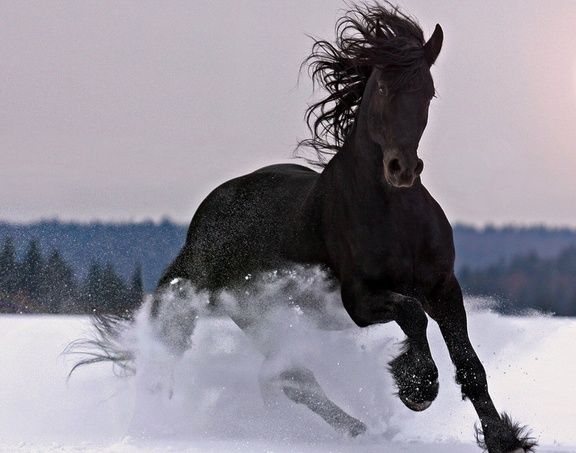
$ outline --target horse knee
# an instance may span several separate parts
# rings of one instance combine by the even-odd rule
[[[259,375],[259,382],[262,395],[265,402],[269,405],[276,402],[278,397],[283,394],[293,401],[301,404],[306,402],[312,395],[326,398],[312,371],[304,367],[294,366],[284,367],[280,366],[271,359],[266,359],[261,368]]]
[[[282,381],[288,383],[297,383],[301,384],[310,385],[317,384],[316,378],[313,373],[309,369],[301,367],[296,367],[282,372],[279,376]]]

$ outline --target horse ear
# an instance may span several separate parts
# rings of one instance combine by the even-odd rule
[[[442,47],[443,39],[443,31],[440,25],[436,24],[435,30],[430,38],[424,46],[425,58],[429,66],[432,66],[436,60],[439,54]]]

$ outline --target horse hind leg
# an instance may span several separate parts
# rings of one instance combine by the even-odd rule
[[[191,345],[191,338],[200,314],[206,303],[207,297],[196,292],[189,280],[181,278],[174,278],[168,283],[158,288],[153,299],[150,311],[150,321],[155,335],[171,354],[178,357],[184,354]]]
[[[190,347],[192,334],[199,316],[206,307],[208,302],[208,296],[197,291],[193,285],[186,264],[190,258],[185,248],[170,265],[165,272],[159,282],[150,307],[150,321],[158,338],[168,349],[173,355],[180,356]]]
[[[319,416],[339,433],[353,437],[363,434],[368,429],[364,423],[348,414],[336,404],[327,397],[314,375],[308,368],[301,366],[292,366],[271,376],[267,371],[269,360],[265,359],[260,375],[260,387],[266,403],[270,404],[272,400],[271,395],[275,387],[279,387],[288,398],[295,403],[304,405]]]
[[[139,367],[144,369],[142,373],[144,386],[150,393],[167,393],[168,398],[172,398],[174,375],[174,371],[181,357],[191,346],[191,339],[198,319],[208,300],[207,296],[196,291],[187,275],[179,270],[173,263],[161,279],[158,287],[153,296],[149,310],[148,323],[153,341],[145,344],[141,351],[141,362]]]

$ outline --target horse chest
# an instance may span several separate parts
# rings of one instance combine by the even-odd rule
[[[390,289],[401,292],[416,293],[426,293],[433,289],[437,282],[452,271],[453,254],[451,244],[446,244],[431,234],[416,234],[408,231],[393,236],[385,235],[376,236],[369,242],[359,247],[360,253],[356,260],[361,269],[361,273],[365,275],[371,280],[379,281]]]

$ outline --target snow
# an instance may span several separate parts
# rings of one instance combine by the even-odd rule
[[[169,361],[147,361],[136,377],[118,378],[107,363],[80,369],[67,383],[66,376],[75,357],[60,355],[69,342],[87,334],[90,320],[83,317],[20,316],[5,315],[0,318],[0,452],[275,452],[456,452],[463,453],[480,451],[473,443],[473,427],[477,419],[470,402],[461,400],[459,389],[453,381],[453,369],[437,327],[431,322],[428,329],[431,348],[440,372],[440,394],[430,408],[422,413],[411,412],[393,395],[394,389],[385,363],[396,353],[401,333],[394,324],[329,332],[300,332],[291,339],[300,345],[296,349],[314,372],[328,395],[350,413],[368,424],[369,432],[357,439],[344,438],[334,432],[316,415],[284,398],[272,409],[264,407],[258,384],[258,373],[263,359],[251,341],[230,321],[218,318],[201,319],[193,338],[193,346],[176,366],[172,383],[173,397],[168,399],[165,391],[152,392],[149,385],[150,369],[169,366]],[[539,452],[576,452],[576,395],[574,388],[576,361],[573,346],[576,335],[576,320],[540,316],[506,317],[488,311],[472,310],[469,326],[473,342],[487,370],[492,396],[499,410],[506,410],[517,420],[530,426],[541,445]]]

